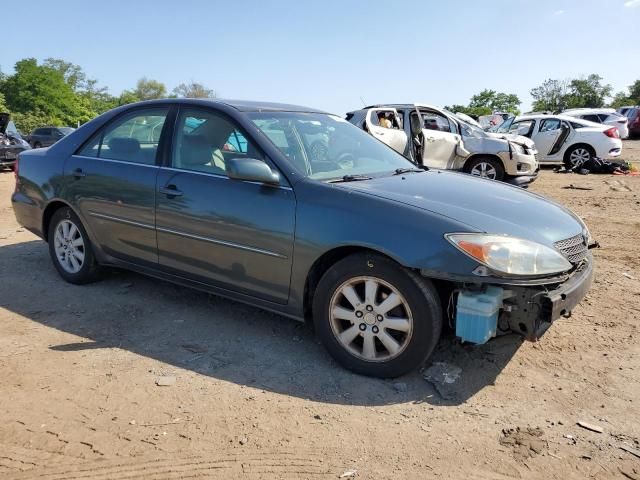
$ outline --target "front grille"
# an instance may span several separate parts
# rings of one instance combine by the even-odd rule
[[[554,243],[555,247],[573,264],[576,264],[580,262],[587,256],[588,250],[587,242],[582,234],[577,235]]]

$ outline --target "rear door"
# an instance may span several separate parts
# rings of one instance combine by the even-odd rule
[[[293,190],[283,180],[281,185],[267,185],[255,182],[230,179],[226,173],[226,162],[232,158],[256,158],[266,162],[276,169],[235,122],[224,114],[212,109],[184,107],[179,113],[172,142],[171,166],[161,168],[157,179],[156,224],[160,266],[166,271],[221,288],[282,304],[287,303],[292,260],[296,204]]]
[[[456,152],[456,148],[460,141],[460,137],[457,133],[455,124],[447,117],[439,112],[428,110],[420,110],[424,140],[423,160],[423,164],[431,167],[445,169],[449,167],[455,158]]]
[[[68,185],[65,196],[80,213],[89,230],[105,252],[119,259],[156,266],[158,261],[155,226],[155,213],[156,179],[158,173],[157,158],[163,130],[167,124],[168,106],[148,108],[137,108],[119,116],[100,130],[74,155],[66,161],[64,172]]]
[[[544,157],[549,155],[563,131],[562,128],[562,123],[560,119],[556,118],[545,118],[540,120],[540,125],[533,137],[536,147],[540,154],[540,155]]]
[[[408,140],[407,135],[402,128],[402,124],[400,118],[396,109],[390,108],[373,108],[368,111],[366,116],[365,123],[367,129],[374,137],[388,145],[399,153],[404,154]]]

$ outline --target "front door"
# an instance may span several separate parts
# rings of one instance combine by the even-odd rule
[[[424,140],[423,157],[423,164],[431,167],[444,169],[449,168],[452,164],[456,154],[456,148],[460,141],[460,136],[456,133],[455,126],[446,116],[434,111],[421,111],[423,135]]]
[[[376,138],[389,146],[398,152],[404,154],[408,142],[407,135],[402,128],[400,118],[397,111],[392,108],[376,108],[368,110],[365,122],[367,130]]]
[[[133,110],[106,125],[75,155],[71,156],[65,163],[66,191],[64,195],[79,212],[89,230],[99,242],[104,252],[121,259],[147,263],[157,266],[157,251],[155,227],[155,203],[156,179],[159,169],[156,163],[157,152],[168,111],[167,107]]]
[[[156,224],[160,267],[170,272],[222,288],[278,303],[287,303],[288,297],[293,247],[296,203],[293,190],[286,184],[272,186],[253,182],[230,179],[226,174],[225,163],[229,158],[255,158],[269,162],[234,122],[223,114],[211,109],[185,108],[179,112],[174,135],[171,167],[161,168],[157,179]]]

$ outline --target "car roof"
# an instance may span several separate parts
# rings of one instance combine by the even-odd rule
[[[562,112],[564,114],[571,115],[571,116],[575,115],[596,114],[615,114],[616,112],[613,108],[577,108],[575,109],[569,109]]]
[[[528,115],[520,116],[516,117],[514,121],[529,120],[533,120],[555,118],[569,122],[571,122],[591,127],[603,127],[602,124],[597,123],[575,117],[567,115],[561,114],[552,115],[540,114],[534,115]]]
[[[234,108],[239,111],[244,112],[293,112],[316,113],[321,113],[326,114],[327,112],[317,109],[296,105],[281,103],[240,100],[222,99],[202,99],[181,98],[177,99],[166,99],[152,100],[136,103],[136,105],[153,105],[169,103],[175,104],[176,103],[184,104],[203,105],[209,104],[214,105],[225,105]]]
[[[381,108],[405,108],[409,107],[413,108],[416,107],[420,107],[429,108],[437,110],[442,110],[441,108],[436,106],[424,103],[388,103],[384,104],[376,104],[364,107],[362,109]]]

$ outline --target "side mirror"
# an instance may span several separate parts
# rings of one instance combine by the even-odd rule
[[[280,184],[280,179],[279,174],[273,171],[264,161],[251,158],[235,158],[225,161],[227,175],[232,179],[258,182],[268,184]]]
[[[526,136],[527,135],[529,131],[529,127],[524,126],[520,126],[517,130],[517,134],[522,136]]]

